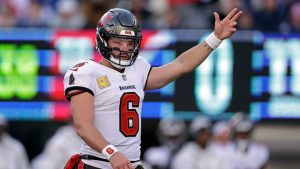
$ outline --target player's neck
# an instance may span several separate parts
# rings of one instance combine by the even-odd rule
[[[121,73],[123,73],[125,69],[119,69],[115,67],[108,61],[104,59],[103,59],[98,63],[101,64],[112,69],[117,71]]]

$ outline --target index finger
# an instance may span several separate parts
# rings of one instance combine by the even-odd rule
[[[220,22],[220,17],[218,13],[216,12],[213,13],[215,18],[215,22]]]
[[[236,13],[238,9],[236,8],[235,8],[224,18],[229,19],[231,19]]]

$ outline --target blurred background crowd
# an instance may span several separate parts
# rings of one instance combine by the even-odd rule
[[[70,29],[81,29],[90,28],[94,29],[99,18],[109,9],[113,7],[119,7],[131,10],[142,24],[143,29],[179,28],[198,29],[211,29],[214,22],[212,12],[217,11],[222,15],[226,14],[230,9],[237,7],[245,12],[241,18],[238,25],[239,29],[250,30],[259,30],[263,31],[287,33],[300,31],[300,1],[294,0],[108,0],[17,0],[0,0],[0,27],[40,27]]]
[[[146,148],[143,154],[142,159],[146,169],[241,169],[266,169],[269,162],[269,149],[265,144],[257,142],[257,140],[253,139],[253,134],[255,123],[249,119],[241,112],[237,112],[228,120],[214,121],[205,116],[196,116],[192,121],[187,121],[177,118],[169,118],[161,119],[158,124],[156,129],[152,129],[156,137],[151,140],[155,144]],[[69,124],[59,127],[47,141],[42,151],[37,155],[33,159],[29,160],[26,149],[21,142],[13,137],[7,132],[8,122],[4,116],[0,115],[0,168],[3,169],[63,169],[70,156],[78,153],[82,142],[76,133],[71,120]]]
[[[228,120],[213,121],[207,117],[203,116],[195,117],[188,125],[182,119],[162,119],[159,123],[157,133],[157,137],[160,144],[159,146],[150,147],[144,154],[145,165],[149,165],[149,169],[234,169],[266,169],[269,159],[269,149],[265,145],[258,143],[252,139],[252,132],[254,128],[254,123],[241,112],[237,112]]]

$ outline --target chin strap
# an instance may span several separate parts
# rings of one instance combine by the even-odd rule
[[[131,60],[126,61],[124,60],[122,61],[121,59],[121,61],[117,59],[112,56],[111,57],[109,61],[113,66],[119,69],[125,69],[125,67],[130,65]],[[116,64],[119,62],[120,64]],[[120,65],[121,63],[123,65]],[[125,65],[127,66],[122,66]]]
[[[115,68],[123,70],[121,69],[125,69],[125,66],[123,66],[116,64],[112,62],[110,62]]]

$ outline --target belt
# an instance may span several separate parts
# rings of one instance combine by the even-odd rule
[[[86,164],[83,164],[86,166],[85,169],[99,169],[101,168],[97,168]],[[144,169],[142,165],[138,165],[135,169]]]
[[[91,155],[85,154],[81,154],[80,157],[80,159],[91,160],[96,160],[100,161],[109,162],[109,160],[98,157]],[[141,160],[136,160],[134,161],[129,161],[132,163],[138,162]]]

